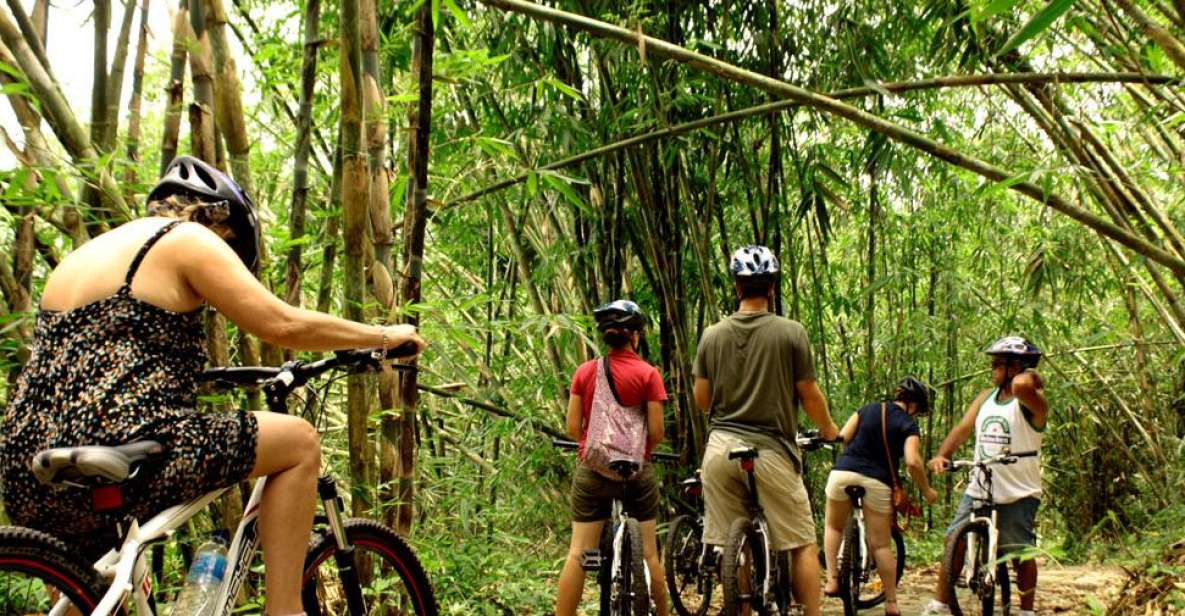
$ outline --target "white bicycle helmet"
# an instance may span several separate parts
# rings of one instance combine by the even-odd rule
[[[1034,345],[1025,338],[1018,336],[1008,336],[996,340],[983,352],[990,356],[998,356],[1016,359],[1022,362],[1026,367],[1034,368],[1038,365],[1043,353]]]
[[[744,278],[776,275],[779,271],[779,263],[773,252],[764,246],[756,245],[749,245],[736,250],[733,254],[731,261],[730,270],[733,276],[739,278]]]

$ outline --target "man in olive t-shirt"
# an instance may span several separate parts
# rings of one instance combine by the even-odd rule
[[[708,328],[702,335],[694,366],[694,395],[697,406],[709,413],[709,438],[702,465],[706,510],[703,542],[723,546],[733,520],[748,515],[749,494],[746,475],[736,460],[728,460],[728,451],[740,447],[756,447],[755,474],[760,501],[770,527],[772,548],[779,552],[790,550],[794,596],[805,606],[807,616],[817,616],[821,601],[815,528],[801,474],[801,456],[796,445],[797,407],[800,403],[825,438],[834,439],[839,430],[829,414],[826,401],[816,382],[808,336],[801,324],[769,313],[778,273],[778,259],[765,247],[748,245],[734,253],[731,266],[740,303],[739,311]]]

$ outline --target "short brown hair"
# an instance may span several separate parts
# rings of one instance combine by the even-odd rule
[[[777,277],[772,275],[760,276],[739,277],[735,278],[736,284],[742,299],[757,298],[767,297],[777,282]]]

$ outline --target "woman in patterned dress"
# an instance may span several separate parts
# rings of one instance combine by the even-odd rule
[[[314,489],[321,462],[317,430],[303,418],[266,412],[206,413],[196,412],[197,378],[206,363],[204,313],[207,305],[264,342],[296,350],[319,351],[366,347],[394,347],[412,340],[421,350],[425,343],[410,325],[372,326],[290,306],[267,290],[256,278],[260,239],[253,202],[231,178],[196,158],[182,156],[173,161],[146,201],[149,215],[99,235],[64,258],[48,276],[41,299],[30,358],[14,386],[5,414],[0,461],[6,510],[14,523],[53,533],[93,561],[115,545],[114,525],[125,514],[144,519],[167,507],[251,477],[269,476],[262,500],[259,522],[269,614],[301,614],[300,577],[315,508]],[[29,467],[33,455],[46,448],[88,445],[113,446],[149,438],[165,445],[165,456],[125,483],[125,508],[116,514],[92,514],[87,490],[52,490],[36,482]]]

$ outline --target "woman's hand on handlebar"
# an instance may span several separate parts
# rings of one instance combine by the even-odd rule
[[[418,355],[428,345],[427,341],[419,335],[415,326],[410,324],[399,324],[397,325],[381,326],[385,342],[386,348],[395,348],[409,342],[415,343],[416,348],[415,355]]]

